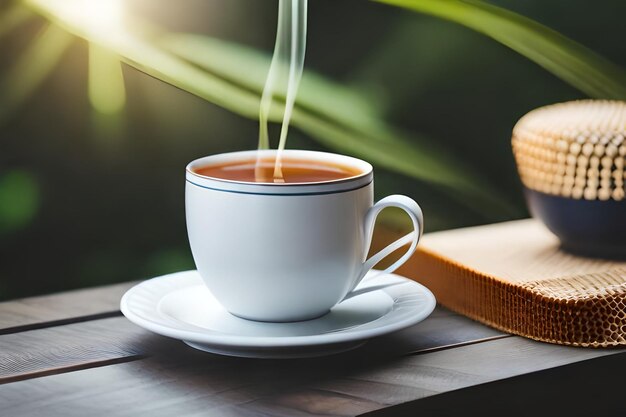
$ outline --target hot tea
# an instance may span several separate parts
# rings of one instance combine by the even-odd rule
[[[282,177],[280,182],[289,183],[307,183],[329,181],[344,179],[360,175],[361,171],[353,167],[326,162],[302,159],[294,159],[282,157],[281,161]],[[220,164],[215,164],[194,168],[193,172],[199,175],[226,180],[257,183],[274,183],[275,158],[258,159],[252,158],[247,160],[232,161]]]

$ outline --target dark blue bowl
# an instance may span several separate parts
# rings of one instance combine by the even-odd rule
[[[534,217],[541,219],[546,226],[560,239],[563,249],[572,253],[580,255],[622,260],[626,260],[626,200],[618,201],[613,200],[601,201],[596,200],[572,199],[547,194],[525,188],[525,196],[531,212]]]

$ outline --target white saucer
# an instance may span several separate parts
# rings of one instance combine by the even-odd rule
[[[130,289],[121,299],[121,311],[129,320],[142,327],[158,334],[178,339],[197,349],[224,355],[260,358],[292,358],[321,356],[353,349],[365,343],[368,339],[406,328],[423,320],[431,314],[436,304],[434,296],[426,287],[400,276],[372,271],[348,298],[332,308],[328,314],[313,320],[288,323],[271,323],[251,321],[233,316],[222,307],[204,285],[197,271],[185,271],[147,280]]]

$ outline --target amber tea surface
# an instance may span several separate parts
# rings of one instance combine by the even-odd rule
[[[363,172],[353,167],[325,162],[301,159],[281,158],[282,176],[280,182],[289,183],[307,183],[329,181],[344,179],[360,175]],[[275,164],[275,158],[263,159],[259,161],[255,158],[245,160],[231,161],[221,164],[213,164],[195,168],[193,172],[199,175],[220,179],[245,182],[268,183],[275,183],[273,176]]]

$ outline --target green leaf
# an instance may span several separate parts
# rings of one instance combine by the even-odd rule
[[[397,6],[458,23],[488,36],[507,46],[533,61],[555,75],[593,98],[616,99],[626,99],[626,71],[598,54],[551,29],[523,16],[502,8],[477,0],[372,0],[377,2]]]
[[[201,67],[211,73],[260,94],[263,89],[269,66],[270,58],[268,54],[242,45],[209,37],[191,34],[166,34],[160,37],[159,44],[178,56]],[[325,78],[311,71],[304,71],[297,97],[299,106],[314,110],[321,116],[337,120],[354,128],[368,129],[378,124],[378,119],[381,112],[380,106],[357,90],[338,83],[330,82]],[[284,84],[283,89],[278,91],[280,98],[284,101],[286,93]]]

